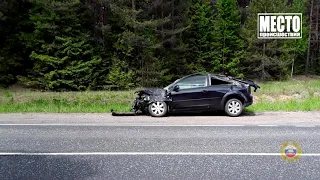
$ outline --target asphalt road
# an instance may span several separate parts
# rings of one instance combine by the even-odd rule
[[[107,114],[0,114],[0,179],[141,179],[320,179],[320,117],[318,112],[300,113],[269,113],[231,118],[223,116],[183,116],[162,118],[140,117],[113,117]],[[280,156],[280,145],[286,141],[295,141],[301,144],[303,154],[297,162],[284,162]]]

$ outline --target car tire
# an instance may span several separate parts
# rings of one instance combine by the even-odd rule
[[[149,104],[148,109],[149,114],[153,117],[161,117],[166,116],[168,109],[168,107],[166,103],[161,101],[155,101],[157,102],[153,102]]]
[[[243,104],[239,99],[233,98],[229,100],[228,100],[225,105],[225,109],[224,109],[227,114],[232,117],[236,117],[240,115],[243,111]]]

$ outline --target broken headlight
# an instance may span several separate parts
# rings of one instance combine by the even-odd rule
[[[150,100],[150,96],[146,95],[141,98],[145,101],[149,101]]]

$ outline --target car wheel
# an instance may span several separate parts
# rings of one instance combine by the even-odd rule
[[[148,110],[150,115],[154,117],[162,117],[166,115],[167,114],[167,110],[168,108],[166,103],[164,102],[156,101],[158,102],[153,102],[149,105]]]
[[[237,99],[230,99],[230,101],[229,99],[225,105],[225,112],[230,116],[234,117],[238,116],[242,113],[243,109],[243,105],[241,101]]]

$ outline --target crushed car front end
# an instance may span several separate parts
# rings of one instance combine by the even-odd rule
[[[147,114],[148,112],[148,107],[151,103],[156,102],[167,102],[171,101],[171,99],[167,90],[163,89],[146,89],[144,90],[136,91],[137,96],[132,105],[132,109],[135,113],[139,114],[137,113]]]

